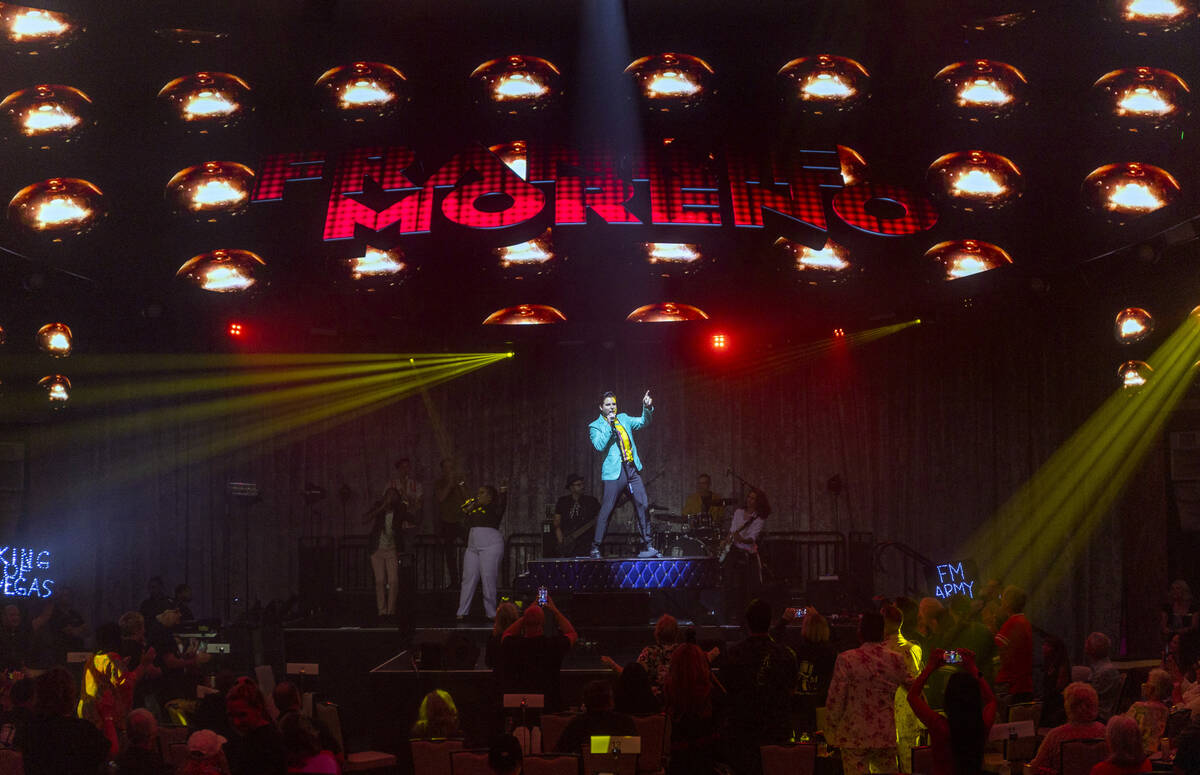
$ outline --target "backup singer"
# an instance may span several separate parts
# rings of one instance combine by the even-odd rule
[[[640,417],[631,417],[624,413],[617,414],[617,403],[613,392],[605,392],[600,405],[600,416],[589,425],[589,433],[593,447],[604,455],[601,472],[604,485],[603,496],[589,557],[600,558],[600,545],[605,536],[608,520],[622,491],[628,489],[633,500],[644,547],[638,556],[643,558],[660,557],[661,553],[652,546],[648,512],[648,499],[640,474],[643,467],[632,434],[649,423],[653,413],[652,398],[647,390],[642,400],[643,410]]]
[[[401,493],[395,488],[390,487],[385,491],[383,499],[375,504],[364,516],[364,522],[372,525],[368,546],[372,551],[370,557],[375,583],[378,616],[389,616],[395,614],[399,579],[398,552],[403,550],[403,530],[413,528],[414,524],[408,521],[408,512],[403,502]]]
[[[465,526],[469,529],[467,547],[464,556],[463,573],[457,619],[463,621],[471,608],[477,584],[482,583],[485,614],[490,620],[496,617],[498,573],[504,550],[504,538],[497,528],[505,513],[507,502],[507,485],[502,483],[498,490],[490,485],[484,485],[479,488],[476,496],[462,505]]]

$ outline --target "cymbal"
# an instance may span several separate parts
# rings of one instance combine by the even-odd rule
[[[685,523],[689,520],[685,516],[676,514],[664,513],[655,513],[650,515],[652,519],[671,522]]]

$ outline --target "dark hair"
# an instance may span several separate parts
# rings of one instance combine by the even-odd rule
[[[666,709],[670,717],[677,719],[686,714],[694,714],[702,718],[709,718],[712,714],[712,680],[711,671],[706,654],[694,643],[685,643],[675,648],[670,658],[664,693]]]
[[[706,478],[704,479],[709,479],[711,483],[711,476],[707,473],[702,473],[698,474],[697,479]]]
[[[612,685],[610,680],[592,680],[583,688],[583,702],[589,712],[612,710],[614,702]]]
[[[28,676],[25,676],[13,684],[10,689],[10,699],[14,705],[22,705],[35,698],[36,690],[36,679]]]
[[[869,642],[879,642],[883,640],[884,636],[884,618],[880,613],[874,612],[867,612],[862,615],[859,625],[859,634],[860,638],[864,643]]]
[[[607,391],[602,394],[601,399],[599,403],[603,404],[605,400],[611,397],[615,400],[616,396],[614,392],[610,391]]]
[[[483,489],[485,489],[490,495],[494,501],[498,496],[498,492],[496,488],[492,485],[482,485]]]
[[[764,600],[757,598],[750,602],[746,609],[745,616],[746,622],[751,633],[760,634],[768,632],[771,625],[771,609],[769,604]]]
[[[289,767],[301,767],[308,759],[321,752],[318,734],[313,724],[298,711],[291,711],[283,714],[279,720],[279,727],[284,746]]]
[[[516,769],[523,762],[523,754],[521,744],[514,736],[506,734],[498,736],[494,739],[488,753],[488,765],[495,773],[507,773]]]
[[[297,686],[289,681],[282,681],[275,685],[273,692],[273,698],[276,708],[280,713],[300,708],[302,701],[300,693]]]
[[[757,495],[757,500],[756,513],[759,518],[764,519],[770,516],[771,510],[770,504],[764,492],[755,488],[748,491]]]
[[[119,625],[115,622],[110,621],[99,625],[96,630],[96,646],[98,651],[109,652],[119,651],[121,646],[122,634]]]
[[[76,682],[70,673],[63,667],[54,667],[36,678],[36,712],[38,716],[51,717],[74,716],[77,697]]]
[[[618,678],[614,692],[614,709],[619,712],[629,714],[652,714],[660,712],[660,703],[654,694],[649,674],[641,663],[634,661],[624,667]]]
[[[252,679],[248,677],[240,677],[226,694],[226,702],[243,701],[253,708],[265,712],[265,702],[258,684]]]
[[[178,597],[182,591],[186,590],[190,590],[190,585],[186,583],[181,583],[175,586],[174,593],[175,597]]]
[[[987,734],[982,715],[982,702],[977,678],[963,672],[955,672],[947,683],[944,699],[945,712],[950,732],[950,744],[956,775],[972,775],[980,772],[982,768],[983,753]]]

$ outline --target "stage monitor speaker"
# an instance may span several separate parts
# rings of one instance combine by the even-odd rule
[[[806,598],[808,604],[814,606],[823,614],[860,612],[861,606],[861,601],[856,601],[852,591],[847,583],[838,577],[825,578],[809,581],[806,587]]]
[[[336,546],[334,537],[324,536],[299,538],[299,595],[305,606],[321,610],[327,610],[336,591]]]
[[[570,619],[575,626],[594,626],[609,625],[613,626],[648,625],[651,620],[651,597],[649,592],[604,592],[600,593],[575,593],[571,601]]]

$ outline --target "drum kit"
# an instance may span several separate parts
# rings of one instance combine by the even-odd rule
[[[654,527],[654,544],[662,553],[664,557],[674,558],[691,557],[713,557],[721,538],[719,530],[711,514],[705,513],[684,515],[651,512],[651,517],[656,523]]]

